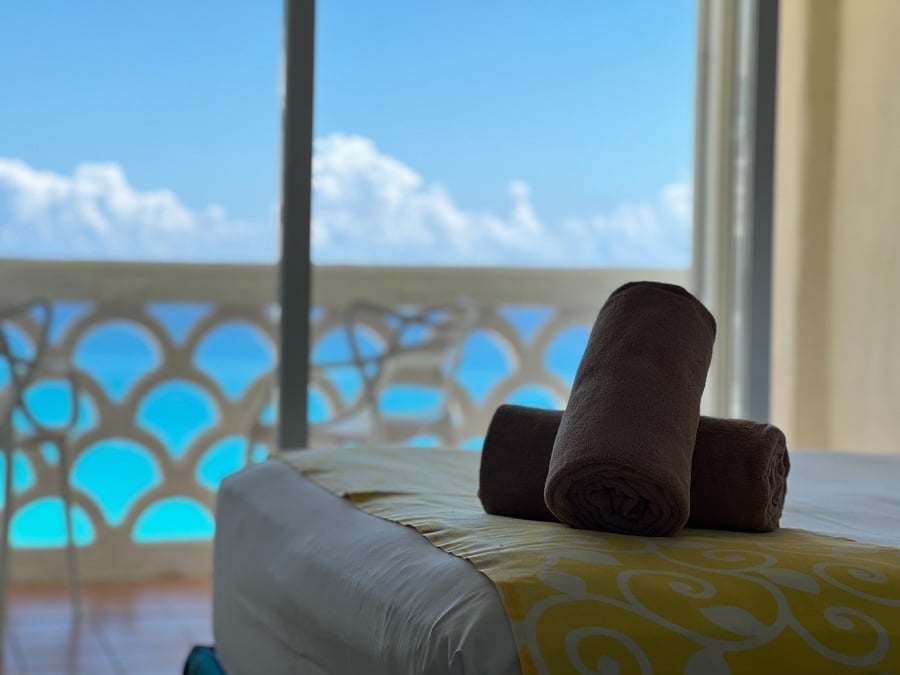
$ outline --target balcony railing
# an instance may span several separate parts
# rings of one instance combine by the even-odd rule
[[[246,436],[254,402],[261,400],[269,373],[276,363],[277,273],[273,266],[9,261],[0,262],[0,305],[38,298],[52,299],[56,307],[50,355],[76,364],[84,374],[85,386],[79,405],[80,425],[69,440],[80,561],[85,577],[138,576],[167,573],[208,573],[215,493],[222,476],[266,455],[264,448],[247,448]],[[614,288],[628,280],[649,278],[685,284],[687,272],[658,270],[592,270],[376,267],[318,267],[313,276],[312,346],[314,358],[339,323],[340,309],[359,299],[385,304],[430,305],[463,295],[478,303],[478,320],[467,341],[455,389],[462,415],[458,436],[470,447],[478,446],[495,407],[509,399],[563,407],[587,333],[602,302]],[[16,476],[13,574],[21,579],[61,576],[64,556],[56,549],[64,532],[52,451],[14,461]],[[349,401],[332,391],[312,418],[334,414]],[[51,392],[34,401],[50,410],[56,403]],[[28,534],[35,527],[45,533],[43,541]]]

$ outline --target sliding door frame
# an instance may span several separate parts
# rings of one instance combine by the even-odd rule
[[[779,0],[698,0],[698,54],[695,146],[694,289],[718,319],[719,331],[704,404],[705,413],[723,416],[744,417],[760,421],[769,420],[772,283],[772,236],[777,57]]]

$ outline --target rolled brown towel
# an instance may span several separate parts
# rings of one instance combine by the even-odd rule
[[[486,513],[533,520],[556,521],[555,517],[545,505],[544,492],[552,449],[563,412],[508,404],[503,404],[495,411],[484,440],[480,465],[478,494]]]
[[[778,528],[784,505],[790,464],[785,436],[781,430],[772,425],[742,420],[700,417],[691,472],[691,513],[688,523],[691,527],[759,532],[771,531]]]
[[[548,508],[559,520],[574,527],[653,536],[672,536],[687,522],[689,512],[691,460],[698,426],[700,400],[710,363],[716,328],[713,316],[694,296],[679,286],[654,282],[629,282],[612,293],[600,311],[589,338],[553,448],[544,493]]]
[[[690,510],[687,527],[756,532],[767,532],[778,528],[784,504],[790,463],[784,434],[775,426],[747,421],[700,416],[691,467]],[[503,404],[496,411],[489,426],[482,450],[479,483],[479,497],[487,513],[536,520],[557,521],[546,505],[543,491],[555,439],[563,412]]]

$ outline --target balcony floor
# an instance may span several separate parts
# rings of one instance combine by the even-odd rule
[[[91,674],[166,675],[180,673],[190,648],[193,644],[212,644],[210,581],[163,581],[148,583],[126,582],[86,583],[84,590],[84,608],[80,620],[74,619],[65,585],[30,585],[11,588],[3,673],[7,675],[58,675]]]

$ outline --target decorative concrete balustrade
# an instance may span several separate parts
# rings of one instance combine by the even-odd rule
[[[40,297],[55,301],[50,356],[74,363],[84,376],[77,430],[68,440],[80,559],[85,577],[131,576],[169,572],[207,573],[216,489],[222,476],[266,455],[267,447],[247,448],[246,435],[255,410],[266,395],[277,359],[277,269],[269,266],[3,261],[0,265],[0,305]],[[314,270],[314,308],[311,314],[313,362],[340,351],[341,309],[357,299],[396,305],[431,305],[464,295],[477,304],[478,319],[467,340],[453,390],[454,404],[460,413],[455,434],[464,447],[477,448],[495,407],[507,401],[562,407],[594,315],[611,290],[628,280],[650,278],[685,283],[685,273],[641,270],[579,270],[346,267],[321,267]],[[14,574],[20,578],[62,575],[62,509],[58,498],[56,449],[48,447],[15,459]],[[315,425],[353,404],[354,384],[345,375],[323,376],[318,372],[311,385],[311,446],[318,443]],[[37,382],[28,397],[37,415],[51,424],[67,404],[64,385],[56,381]],[[28,350],[34,324],[7,327],[20,349]]]

